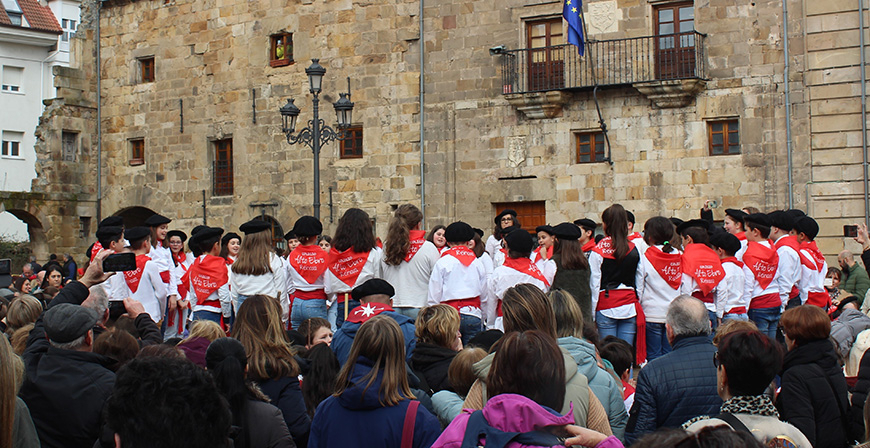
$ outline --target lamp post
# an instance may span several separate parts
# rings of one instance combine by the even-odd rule
[[[326,69],[319,64],[319,59],[312,59],[312,63],[305,71],[309,79],[310,93],[314,95],[312,100],[313,112],[313,119],[308,121],[308,125],[297,133],[295,131],[296,121],[301,111],[294,103],[294,99],[288,99],[286,104],[279,109],[283,120],[282,132],[286,135],[289,144],[303,143],[312,149],[314,174],[313,181],[314,192],[313,211],[314,217],[320,219],[320,168],[319,163],[320,147],[336,140],[343,141],[346,137],[346,131],[352,122],[352,112],[354,105],[350,100],[350,81],[348,77],[348,92],[339,94],[340,98],[333,105],[336,112],[338,125],[336,130],[325,124],[323,120],[319,118],[319,95],[321,91],[322,80]]]

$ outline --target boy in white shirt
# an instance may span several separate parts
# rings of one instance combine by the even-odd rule
[[[494,269],[489,282],[489,289],[493,294],[494,299],[487,304],[486,314],[487,328],[494,328],[504,331],[501,309],[501,302],[506,290],[520,283],[529,283],[539,288],[545,293],[549,291],[550,282],[545,275],[529,257],[532,250],[533,243],[528,233],[521,230],[508,233],[504,238],[508,251],[504,264]]]
[[[136,259],[136,270],[123,272],[125,283],[121,286],[127,288],[128,294],[123,294],[124,297],[130,297],[140,302],[154,321],[158,323],[162,321],[167,299],[167,288],[160,275],[160,268],[148,255],[151,249],[150,240],[150,229],[146,227],[135,227],[125,231],[125,237],[129,242]]]
[[[722,322],[729,319],[742,320],[748,320],[747,313],[749,302],[744,296],[746,278],[744,272],[744,264],[735,256],[743,248],[740,240],[735,234],[724,232],[718,232],[711,237],[710,244],[719,256],[725,276],[717,286],[715,297],[717,318]]]

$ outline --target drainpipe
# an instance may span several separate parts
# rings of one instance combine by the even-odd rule
[[[867,122],[866,111],[867,107],[866,102],[866,75],[865,46],[864,33],[865,29],[863,0],[858,0],[859,6],[859,38],[861,73],[861,106],[862,128],[862,146],[863,168],[864,206],[864,219],[865,225],[870,225],[870,199],[868,185],[868,161]]]
[[[788,187],[788,209],[794,208],[793,187],[793,168],[792,145],[791,120],[791,108],[789,79],[790,59],[788,47],[788,21],[787,0],[782,0],[783,18],[784,58],[784,69],[785,101],[787,151]]]
[[[424,0],[419,0],[419,42],[420,60],[419,91],[420,100],[419,98],[420,108],[419,112],[420,136],[420,170],[421,192],[421,208],[423,227],[426,228],[426,203],[425,194],[426,190],[425,183],[425,159],[424,150],[425,142],[424,119],[424,108],[425,104],[424,95],[424,54],[425,50],[423,34],[424,28],[423,16],[424,12]]]
[[[103,0],[96,0],[97,7],[95,32],[96,76],[97,125],[97,197],[96,208],[97,222],[102,221],[102,161],[101,140],[102,135],[101,122],[101,53],[100,49],[101,45],[100,28],[101,7]]]

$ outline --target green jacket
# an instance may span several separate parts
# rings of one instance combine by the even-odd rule
[[[865,268],[856,262],[853,266],[844,269],[844,273],[847,276],[845,281],[841,284],[840,289],[842,289],[858,296],[859,301],[863,301],[868,289],[870,289],[870,278]]]

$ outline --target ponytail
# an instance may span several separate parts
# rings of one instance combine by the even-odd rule
[[[422,214],[418,208],[411,204],[403,204],[396,209],[394,216],[391,220],[389,225],[387,237],[384,246],[384,262],[388,265],[397,266],[403,261],[405,256],[410,249],[410,230],[422,221]]]

